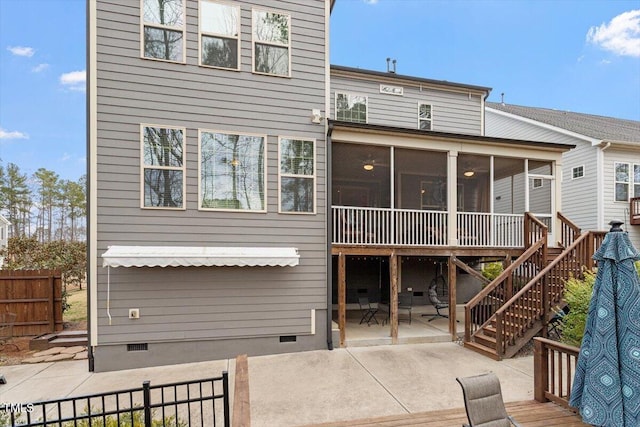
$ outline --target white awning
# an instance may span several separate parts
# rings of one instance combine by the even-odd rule
[[[296,248],[288,247],[188,247],[162,246],[110,246],[103,256],[103,267],[147,267],[212,266],[295,266],[299,264],[299,255]]]

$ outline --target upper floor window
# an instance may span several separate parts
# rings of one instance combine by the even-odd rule
[[[640,197],[640,164],[633,164],[618,162],[614,162],[614,169],[615,201],[620,201],[627,202],[632,197]]]
[[[185,6],[183,0],[142,0],[143,4],[142,22],[143,30],[142,45],[143,57],[178,62],[185,62],[185,38],[184,34],[185,26]]]
[[[254,9],[252,13],[253,25],[253,72],[290,77],[290,17],[288,14],[272,12]]]
[[[280,177],[280,212],[315,213],[315,140],[303,140],[287,138],[280,138],[279,151]]]
[[[579,166],[572,168],[572,179],[575,179],[584,177],[584,166],[582,165],[580,166]]]
[[[419,129],[424,130],[432,130],[432,104],[420,103],[418,105],[418,121]]]
[[[361,123],[368,123],[367,110],[367,97],[365,96],[342,93],[336,93],[336,103],[335,108],[336,120]]]
[[[240,7],[209,0],[200,0],[200,7],[199,25],[200,33],[200,65],[239,70],[239,49]]]
[[[185,129],[165,126],[142,125],[142,181],[143,207],[149,208],[153,207],[160,208],[173,208],[184,209],[185,182],[184,177],[185,172],[184,151],[184,139]]]
[[[266,175],[266,136],[209,131],[200,131],[200,137],[199,164],[199,205],[201,209],[212,209],[258,211],[265,211]]]

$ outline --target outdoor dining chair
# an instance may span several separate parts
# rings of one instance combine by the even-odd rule
[[[507,414],[502,395],[500,383],[498,378],[493,372],[480,375],[455,379],[461,385],[462,389],[466,412],[469,423],[466,427],[512,427],[510,426],[520,427],[520,425],[516,422]]]
[[[369,326],[372,321],[379,325],[379,323],[375,316],[378,311],[378,306],[373,306],[367,296],[362,296],[364,297],[359,297],[359,304],[362,316],[359,324],[365,323]]]

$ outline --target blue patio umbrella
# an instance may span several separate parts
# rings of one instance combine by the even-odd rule
[[[599,263],[592,297],[588,312],[586,325],[575,373],[569,404],[579,410],[584,422],[592,425],[611,427],[640,427],[640,281],[633,262],[640,259],[640,254],[633,246],[627,234],[620,229],[621,222],[611,221],[612,228],[593,257]]]

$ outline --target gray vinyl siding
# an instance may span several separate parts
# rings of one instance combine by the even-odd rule
[[[482,131],[482,108],[481,95],[476,92],[470,96],[468,92],[446,88],[439,89],[428,86],[421,87],[414,83],[389,82],[370,76],[366,79],[358,79],[332,72],[331,77],[331,91],[330,95],[331,117],[335,119],[335,107],[336,93],[344,93],[367,96],[368,100],[367,111],[369,124],[418,129],[418,103],[432,104],[432,130],[443,132],[480,135]],[[403,96],[379,93],[382,82],[386,85],[403,87]]]
[[[584,230],[592,230],[601,229],[597,222],[597,172],[596,148],[591,146],[591,143],[553,130],[548,128],[501,115],[487,109],[485,117],[486,135],[491,136],[576,145],[576,148],[563,153],[562,160],[562,190],[561,201],[562,205],[559,211]],[[585,166],[585,177],[572,181],[572,170],[574,166]]]
[[[598,222],[597,178],[600,173],[597,169],[597,154],[598,148],[592,147],[591,143],[575,141],[576,148],[563,154],[562,199],[562,213],[568,218],[584,230],[601,230],[602,226]],[[584,166],[584,174],[583,178],[572,179],[573,167]]]
[[[140,2],[128,0],[97,0],[97,163],[98,345],[112,345],[124,343],[263,337],[315,334],[312,340],[304,341],[306,348],[323,348],[326,343],[326,324],[317,322],[312,332],[312,310],[327,310],[326,270],[325,127],[310,122],[311,109],[325,108],[326,66],[325,1],[319,0],[237,2],[241,9],[241,72],[198,66],[198,1],[188,0],[186,14],[186,64],[142,59],[140,49]],[[198,211],[198,129],[267,135],[266,213]],[[107,271],[100,257],[110,245],[294,247],[299,248],[300,264],[295,267],[246,267],[110,268],[110,325],[107,313]],[[185,210],[141,209],[140,179],[140,124],[186,127],[185,150]],[[316,139],[316,214],[278,214],[278,136]],[[251,7],[291,13],[291,78],[252,74]],[[128,319],[128,308],[140,308],[141,317],[137,321]]]
[[[640,225],[629,225],[630,211],[630,202],[615,202],[614,191],[614,163],[618,162],[625,163],[629,163],[633,168],[633,164],[640,164],[640,152],[637,148],[621,149],[612,147],[604,151],[604,195],[604,214],[603,223],[599,229],[607,230],[611,227],[607,224],[614,219],[624,221],[623,230],[628,231],[631,240],[636,248],[640,248]]]

